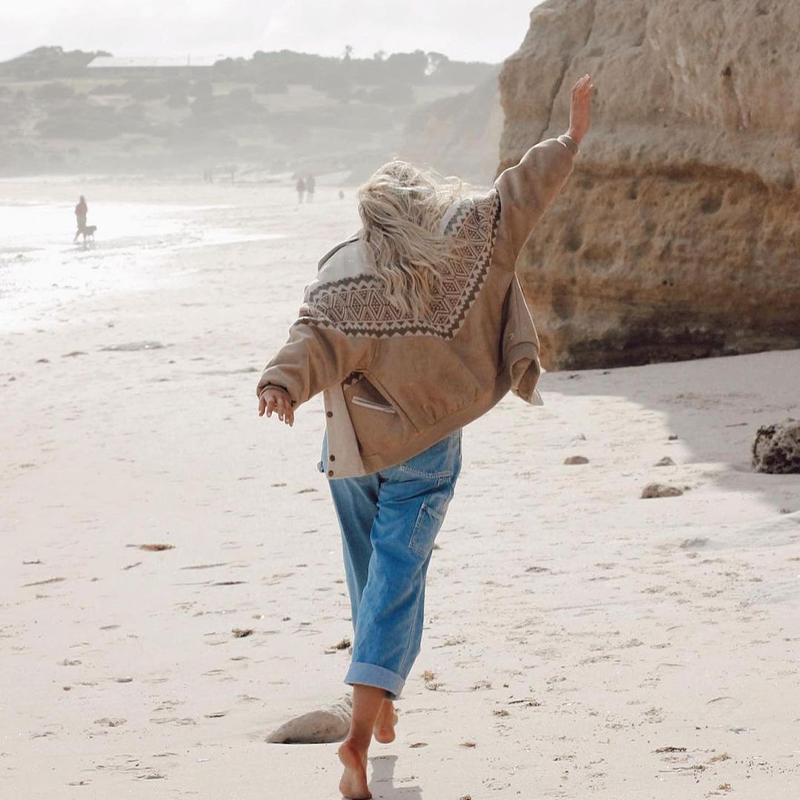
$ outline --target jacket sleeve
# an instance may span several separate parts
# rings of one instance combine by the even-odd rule
[[[265,367],[257,386],[258,397],[268,387],[282,388],[291,396],[293,407],[297,407],[318,393],[341,382],[353,371],[365,371],[371,361],[375,344],[374,339],[346,335],[331,327],[322,326],[301,316],[290,328],[288,341]]]
[[[516,259],[535,226],[572,172],[575,156],[578,151],[578,144],[570,137],[563,134],[556,138],[548,138],[530,148],[516,165],[505,169],[497,178],[494,185],[499,195],[501,207],[498,234],[510,246],[512,258]]]

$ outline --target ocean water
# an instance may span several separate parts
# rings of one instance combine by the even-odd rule
[[[170,251],[233,242],[283,238],[280,234],[263,233],[234,224],[235,215],[225,215],[232,205],[173,205],[162,203],[106,202],[89,205],[87,224],[97,226],[94,243],[72,242],[75,231],[74,201],[64,202],[17,200],[0,191],[0,324],[19,318],[21,311],[50,304],[76,294],[93,295],[99,292],[133,290],[147,286],[152,280],[152,272],[146,268]]]

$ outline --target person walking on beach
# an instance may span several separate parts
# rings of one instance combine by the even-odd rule
[[[77,241],[79,235],[83,234],[86,229],[87,216],[88,212],[88,206],[84,197],[85,196],[80,196],[78,204],[75,207],[74,211],[77,223],[77,229],[74,237],[73,242]]]
[[[306,179],[305,183],[306,187],[307,198],[307,202],[313,202],[315,187],[315,178],[313,174],[309,174]]]
[[[296,190],[298,194],[298,203],[302,203],[306,189],[306,185],[304,180],[301,176],[296,183]]]
[[[463,197],[459,187],[397,159],[378,169],[358,191],[361,230],[324,255],[284,346],[266,366],[257,384],[258,413],[292,425],[297,408],[321,391],[327,420],[319,468],[327,476],[342,537],[343,556],[354,630],[352,659],[343,682],[353,686],[351,726],[337,753],[344,769],[338,788],[346,798],[371,799],[367,778],[367,754],[373,737],[382,744],[395,740],[395,705],[420,649],[424,614],[425,581],[431,555],[461,471],[462,428],[492,408],[509,390],[533,405],[543,403],[535,386],[541,373],[538,338],[515,271],[516,260],[532,230],[572,172],[580,142],[587,131],[593,85],[587,73],[574,84],[568,132],[533,145],[516,165],[501,172],[488,194]]]

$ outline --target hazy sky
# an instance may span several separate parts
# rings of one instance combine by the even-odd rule
[[[520,45],[527,29],[529,11],[542,0],[214,0],[0,0],[0,60],[5,60],[41,45],[62,45],[65,49],[108,50],[119,56],[156,55],[166,56],[217,55],[250,56],[255,50],[289,49],[331,55],[342,55],[345,45],[353,45],[355,57],[371,57],[375,51],[437,50],[458,59],[500,62]]]

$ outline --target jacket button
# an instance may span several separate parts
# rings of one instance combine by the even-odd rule
[[[334,475],[334,471],[333,470],[329,470],[327,474],[329,476],[327,477],[332,477]]]
[[[333,416],[333,412],[331,411],[327,411],[326,414],[327,417],[329,418]]]
[[[333,454],[329,455],[329,459],[331,462],[335,461],[335,455],[331,455]]]

